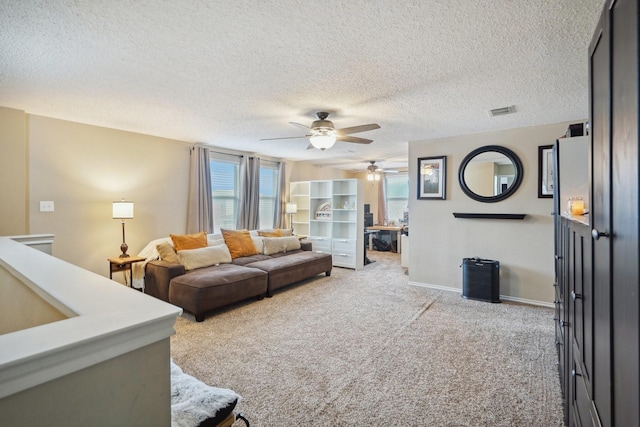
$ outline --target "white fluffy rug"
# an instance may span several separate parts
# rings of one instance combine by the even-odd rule
[[[241,397],[236,393],[229,389],[219,388],[210,386],[191,376],[183,372],[181,368],[171,360],[171,387],[172,393],[171,397],[172,427],[196,427],[203,421],[214,416],[218,410],[222,409],[235,400],[240,401]]]

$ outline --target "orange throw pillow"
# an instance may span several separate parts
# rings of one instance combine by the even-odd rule
[[[195,249],[206,247],[208,246],[207,236],[205,231],[196,234],[184,235],[178,235],[170,234],[174,247],[176,252],[180,250]]]
[[[258,231],[258,235],[264,237],[281,237],[283,236],[282,231],[278,228],[277,228],[272,231]]]
[[[253,242],[250,234],[248,230],[228,230],[222,229],[221,232],[226,244],[229,249],[232,258],[247,256],[258,254],[258,252]]]

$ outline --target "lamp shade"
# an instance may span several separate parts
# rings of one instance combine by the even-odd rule
[[[113,201],[113,211],[112,215],[113,219],[132,219],[134,216],[134,203],[129,201],[121,200],[123,201]]]
[[[293,202],[289,202],[291,203],[286,203],[285,209],[285,213],[288,214],[293,214],[297,213],[297,204]]]

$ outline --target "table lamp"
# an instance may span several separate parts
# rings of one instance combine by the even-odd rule
[[[293,214],[297,213],[297,204],[294,202],[288,202],[290,203],[286,203],[285,209],[285,213],[290,215],[290,224],[292,232],[293,234],[293,222],[292,218]]]
[[[113,219],[122,219],[122,243],[120,248],[123,253],[118,257],[125,258],[129,257],[128,253],[127,255],[128,246],[125,241],[125,219],[133,219],[134,215],[134,203],[123,199],[120,201],[114,201],[112,215]]]

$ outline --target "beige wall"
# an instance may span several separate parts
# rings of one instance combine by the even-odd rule
[[[0,188],[0,235],[19,235],[28,233],[27,210],[28,184],[27,144],[25,120],[26,116],[23,111],[4,107],[0,107],[0,174],[2,184]]]
[[[409,154],[410,178],[416,176],[417,157],[447,155],[446,190],[446,200],[417,200],[415,196],[410,197],[409,204],[410,232],[409,277],[411,282],[462,289],[462,272],[460,266],[463,258],[476,256],[500,261],[501,294],[520,299],[552,303],[554,296],[553,285],[554,277],[552,199],[537,198],[538,162],[538,146],[551,144],[566,132],[569,122],[549,125],[453,137],[409,143]],[[522,159],[524,170],[524,179],[518,191],[508,199],[495,203],[482,203],[472,200],[462,192],[457,179],[458,168],[465,155],[474,149],[485,145],[501,145],[511,149]],[[526,213],[525,220],[456,219],[452,212]],[[417,192],[415,179],[410,179],[410,196]]]
[[[173,233],[186,232],[186,215],[189,161],[189,144],[173,140],[60,120],[40,116],[28,115],[29,146],[30,214],[30,233],[55,233],[53,255],[94,272],[108,277],[109,273],[107,258],[119,256],[122,237],[120,221],[112,219],[112,201],[124,198],[135,203],[134,219],[126,221],[126,241],[129,246],[129,254],[135,255],[151,240]],[[55,212],[39,212],[39,201],[54,201]],[[122,280],[122,272],[113,277]]]
[[[0,266],[0,306],[0,335],[25,329],[61,320],[69,318],[42,298],[15,276],[2,266]]]
[[[290,170],[289,180],[287,182],[307,181],[316,180],[327,180],[345,178],[351,177],[345,171],[338,169],[327,167],[318,166],[308,162],[299,161],[295,162],[287,162],[287,166]]]

